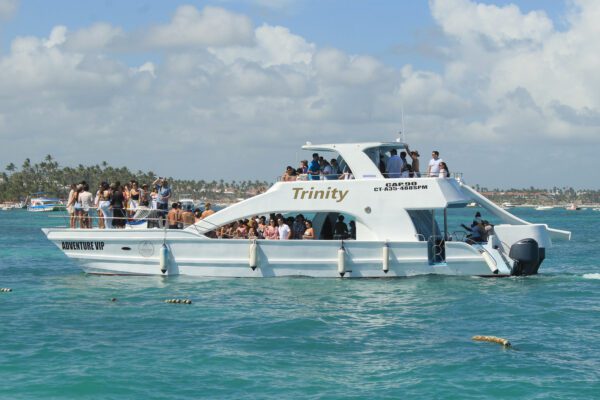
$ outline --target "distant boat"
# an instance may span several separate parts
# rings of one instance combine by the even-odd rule
[[[507,209],[516,207],[515,205],[509,202],[505,202],[501,204],[503,209]]]
[[[591,210],[596,211],[600,211],[600,208],[594,208]]]
[[[191,198],[189,194],[182,194],[178,201],[180,204],[182,209],[184,210],[189,209],[194,210],[196,207],[196,203],[198,202],[192,198]]]
[[[40,195],[39,197],[32,197],[29,202],[27,206],[27,211],[32,212],[42,212],[61,211],[66,209],[65,205],[60,199],[56,198],[49,198],[41,195],[43,193],[37,193],[33,195]]]
[[[572,211],[580,210],[580,207],[575,204],[576,203],[572,203],[564,208],[567,210]]]
[[[542,211],[546,210],[550,210],[554,208],[553,206],[537,206],[535,209],[535,210]]]

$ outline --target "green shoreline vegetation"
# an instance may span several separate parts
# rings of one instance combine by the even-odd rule
[[[47,155],[42,162],[33,164],[29,158],[25,160],[20,168],[13,163],[8,164],[0,175],[0,202],[17,202],[23,200],[32,193],[41,192],[50,197],[66,198],[69,192],[71,183],[77,183],[83,180],[89,183],[93,193],[101,181],[126,183],[133,179],[137,180],[140,184],[151,184],[157,176],[154,172],[132,171],[125,167],[112,167],[106,161],[89,167],[80,164],[76,167],[61,166],[51,155]],[[545,189],[532,187],[524,189],[491,189],[478,185],[474,185],[475,189],[496,203],[510,202],[516,205],[559,205],[568,203],[587,204],[600,204],[600,190],[578,190],[568,187]],[[170,182],[175,198],[185,196],[200,200],[223,203],[231,202],[265,192],[272,183],[258,180],[253,181],[247,180],[226,182],[222,179],[218,181],[192,180],[185,180],[167,177]]]
[[[78,183],[84,180],[89,184],[93,194],[103,180],[110,183],[118,181],[124,184],[134,179],[141,184],[151,185],[158,175],[151,171],[144,172],[140,171],[134,172],[126,167],[112,167],[105,161],[98,165],[86,166],[80,164],[76,167],[61,166],[51,155],[47,155],[42,162],[33,164],[29,158],[25,160],[20,168],[11,163],[6,166],[4,171],[0,174],[0,202],[16,202],[24,200],[27,196],[33,193],[42,192],[47,196],[65,199],[68,195],[71,183]],[[256,180],[254,181],[246,180],[226,182],[222,179],[218,181],[192,180],[184,180],[166,176],[174,193],[174,200],[182,196],[207,201],[225,203],[252,196],[266,191],[270,185],[270,182]]]

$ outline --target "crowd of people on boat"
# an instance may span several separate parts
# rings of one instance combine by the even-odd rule
[[[311,161],[305,160],[301,160],[298,169],[288,165],[281,177],[281,181],[314,180],[331,180],[354,179],[351,169],[347,166],[341,168],[337,159],[333,158],[329,161],[325,158],[317,153],[313,153]],[[405,151],[401,151],[399,155],[397,149],[391,149],[386,161],[386,155],[381,152],[378,167],[383,176],[387,178],[406,178],[421,177],[420,167],[419,152],[415,150],[411,151],[407,146]],[[427,171],[424,176],[430,177],[449,178],[450,174],[447,164],[439,155],[439,151],[435,150],[432,153],[432,157],[428,164]],[[407,156],[412,160],[408,161]]]
[[[208,236],[223,239],[255,239],[278,240],[303,240],[322,239],[327,240],[334,239],[338,240],[347,239],[356,239],[356,226],[354,221],[351,221],[346,225],[344,215],[338,215],[336,223],[332,225],[325,223],[319,237],[316,236],[312,221],[308,219],[302,214],[297,214],[295,217],[291,216],[286,217],[280,213],[273,213],[268,216],[257,216],[247,219],[243,219],[220,227],[215,230],[208,233]]]
[[[329,161],[325,158],[317,153],[313,153],[311,161],[305,160],[300,161],[299,167],[295,169],[291,166],[287,166],[281,178],[282,181],[313,180],[335,180],[354,179],[352,172],[347,166],[342,169],[338,163],[337,159],[333,158]]]
[[[98,218],[98,225],[100,229],[124,228],[128,218],[132,218],[139,209],[157,210],[153,214],[156,226],[166,224],[169,213],[168,207],[172,194],[168,181],[160,176],[151,185],[145,184],[140,184],[134,179],[124,184],[118,181],[112,183],[104,182],[100,183],[94,196],[90,190],[89,184],[85,181],[72,185],[67,200],[66,208],[69,215],[71,228],[91,228],[93,222],[89,212],[95,208]],[[205,216],[211,214],[210,204],[206,204]]]
[[[390,150],[390,155],[386,160],[383,154],[380,155],[379,168],[380,172],[387,178],[406,178],[421,177],[420,167],[419,152],[415,150],[410,150],[407,145],[406,151],[400,151],[400,155],[396,149]],[[427,171],[425,174],[426,177],[432,177],[447,178],[451,176],[447,165],[439,156],[439,151],[435,150],[432,153],[432,157],[428,164]],[[411,162],[407,161],[407,156],[411,158]]]

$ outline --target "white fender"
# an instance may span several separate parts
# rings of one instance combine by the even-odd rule
[[[258,260],[258,246],[256,242],[256,240],[253,240],[250,245],[249,248],[249,265],[253,270],[257,268],[258,264],[257,262]]]
[[[165,274],[166,273],[168,269],[169,257],[169,251],[166,245],[167,244],[163,244],[160,251],[159,258],[159,262],[161,273]]]
[[[345,250],[342,246],[342,248],[338,249],[338,264],[337,266],[338,268],[338,272],[342,278],[346,271],[345,268]]]
[[[498,273],[498,269],[495,261],[487,251],[483,251],[482,254],[483,257],[493,274],[497,274]]]
[[[386,273],[389,271],[389,246],[387,242],[386,242],[382,249],[382,262],[383,272]]]

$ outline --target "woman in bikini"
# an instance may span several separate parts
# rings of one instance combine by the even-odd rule
[[[279,233],[278,229],[276,225],[276,222],[274,218],[270,218],[269,225],[265,228],[264,235],[265,239],[272,240],[278,240],[279,238]]]
[[[304,239],[308,239],[310,240],[315,239],[314,235],[314,231],[311,220],[310,222],[309,220],[305,221],[306,230],[305,231],[302,238]]]

